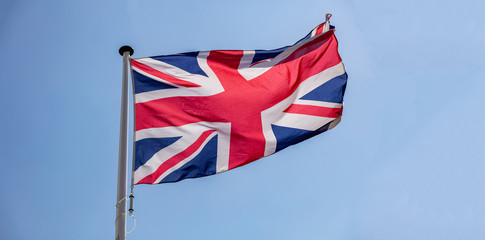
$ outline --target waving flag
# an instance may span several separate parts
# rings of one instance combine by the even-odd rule
[[[319,25],[304,38],[291,46],[273,50],[227,50],[205,51],[132,59],[136,108],[135,159],[134,179],[136,184],[153,184],[178,181],[187,178],[200,177],[222,172],[244,165],[337,126],[342,114],[343,99],[347,78],[342,62],[337,50],[338,46],[333,27],[327,22]]]

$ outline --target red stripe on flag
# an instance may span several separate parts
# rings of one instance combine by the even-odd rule
[[[199,149],[202,144],[215,130],[209,130],[202,133],[200,137],[191,145],[183,151],[177,154],[171,158],[162,163],[155,172],[145,177],[135,184],[152,184],[164,173],[168,170],[176,165],[194,153]]]
[[[343,107],[337,108],[333,108],[317,106],[307,105],[293,104],[287,109],[283,112],[289,113],[293,113],[307,115],[308,115],[331,118],[337,118],[341,116],[342,114]]]
[[[323,25],[325,24],[321,24],[316,28],[315,35],[319,35],[319,34],[323,33]]]
[[[166,81],[180,86],[187,87],[201,87],[200,85],[190,82],[179,79],[159,71],[155,69],[141,63],[133,59],[131,61],[133,67],[135,67],[144,72],[157,77]]]

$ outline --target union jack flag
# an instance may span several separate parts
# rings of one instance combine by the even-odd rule
[[[135,142],[135,163],[134,178],[136,184],[153,184],[178,181],[187,178],[195,178],[223,172],[241,166],[290,146],[334,127],[339,123],[342,114],[344,90],[348,79],[338,51],[338,44],[334,34],[334,29],[327,20],[312,30],[307,36],[291,46],[273,50],[222,50],[194,52],[135,59],[131,60],[134,82],[136,122]]]

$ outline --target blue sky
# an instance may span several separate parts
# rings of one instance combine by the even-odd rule
[[[1,85],[0,90],[0,159],[3,167],[0,177],[0,239],[114,239],[114,229],[122,60],[117,49],[126,44],[133,46],[137,57],[210,49],[274,49],[294,43],[323,21],[325,13],[332,12],[341,54],[349,76],[343,121],[334,129],[269,157],[223,174],[171,184],[136,186],[135,191],[136,230],[127,239],[408,239],[485,239],[485,124],[485,75],[484,60],[485,26],[481,1],[306,1],[157,1],[153,0],[101,1],[26,1],[2,0],[0,4]]]

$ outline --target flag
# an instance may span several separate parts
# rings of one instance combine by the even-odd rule
[[[338,51],[338,46],[333,27],[326,21],[315,28],[304,38],[293,45],[273,50],[224,50],[204,51],[131,59],[134,84],[136,122],[135,127],[135,159],[134,176],[135,184],[154,184],[179,181],[183,179],[201,177],[223,172],[246,164],[273,153],[335,127],[339,122],[342,114],[343,98],[347,80],[347,76]]]

